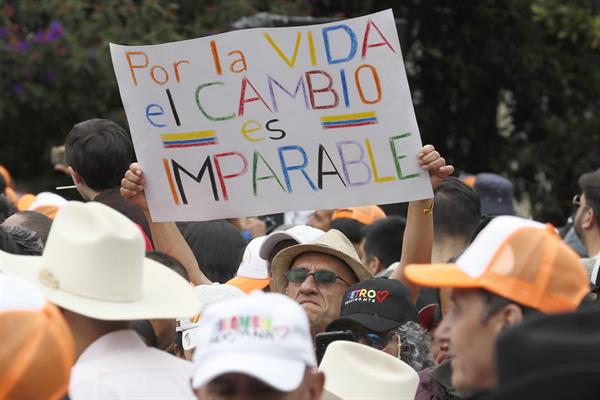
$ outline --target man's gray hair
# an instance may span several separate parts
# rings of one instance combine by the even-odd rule
[[[429,333],[418,324],[412,321],[408,321],[393,331],[399,336],[400,349],[398,358],[410,365],[414,370],[419,371],[434,365],[434,361],[430,352],[430,347],[431,339]]]
[[[43,251],[43,244],[37,233],[19,225],[8,225],[6,226],[0,226],[10,238],[12,242],[17,246],[19,255],[42,255]]]

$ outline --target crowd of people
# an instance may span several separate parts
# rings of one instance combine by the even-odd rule
[[[419,399],[598,399],[600,391],[600,168],[580,175],[570,226],[558,227],[517,216],[509,180],[491,173],[453,177],[454,169],[430,144],[423,147],[416,158],[429,174],[435,197],[408,203],[405,216],[387,215],[377,204],[289,214],[285,219],[288,223],[277,227],[268,219],[254,217],[202,222],[153,222],[144,193],[146,182],[142,166],[134,162],[133,146],[126,130],[110,120],[94,119],[75,124],[64,142],[65,163],[55,167],[70,176],[83,201],[67,201],[56,193],[23,194],[4,166],[0,171],[0,399]]]

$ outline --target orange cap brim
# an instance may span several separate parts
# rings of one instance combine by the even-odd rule
[[[478,288],[482,287],[482,282],[471,277],[464,272],[455,264],[412,264],[406,266],[404,270],[405,277],[411,282],[419,286],[435,288]]]
[[[36,196],[32,194],[24,194],[18,201],[16,205],[18,210],[20,211],[24,211],[29,209],[29,208],[33,203],[36,199]]]
[[[268,286],[270,281],[269,279],[255,279],[237,276],[225,283],[237,287],[247,294],[248,294],[255,290],[262,290]]]

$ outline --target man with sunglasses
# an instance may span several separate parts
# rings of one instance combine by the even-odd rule
[[[318,333],[323,331],[330,322],[339,317],[342,299],[346,290],[356,282],[372,278],[372,275],[360,261],[353,245],[341,232],[332,229],[312,243],[296,245],[283,250],[275,256],[271,265],[273,273],[271,286],[274,291],[284,293],[301,305],[309,316],[313,338]]]
[[[405,362],[418,371],[433,364],[429,351],[427,332],[417,324],[418,314],[415,306],[412,302],[407,289],[400,281],[383,278],[377,278],[357,283],[350,287],[345,293],[341,310],[341,317],[327,325],[327,332],[343,331],[351,334],[355,341],[385,352]]]

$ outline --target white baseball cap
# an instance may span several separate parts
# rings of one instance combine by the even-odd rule
[[[200,285],[193,288],[197,295],[200,303],[199,313],[191,317],[176,318],[176,332],[182,332],[182,343],[184,350],[190,350],[198,346],[196,341],[198,326],[204,312],[209,305],[235,297],[243,296],[245,293],[237,287],[226,284],[215,284],[211,285]]]
[[[227,300],[209,306],[200,322],[197,337],[198,346],[194,356],[195,371],[193,378],[193,388],[200,388],[219,376],[229,373],[239,373],[253,377],[280,391],[288,392],[297,389],[302,381],[307,367],[316,367],[316,360],[307,316],[301,306],[285,295],[255,291],[250,295]]]
[[[300,244],[306,244],[312,242],[324,234],[326,233],[319,229],[304,225],[297,225],[285,231],[279,231],[273,232],[267,236],[261,247],[259,253],[260,257],[266,260],[268,259],[270,253],[277,244],[285,240],[293,240]]]
[[[250,241],[245,250],[239,267],[236,276],[228,281],[227,284],[235,286],[239,288],[245,293],[249,293],[255,290],[261,290],[267,287],[270,281],[268,271],[267,261],[259,256],[259,251],[267,236],[261,236]]]

